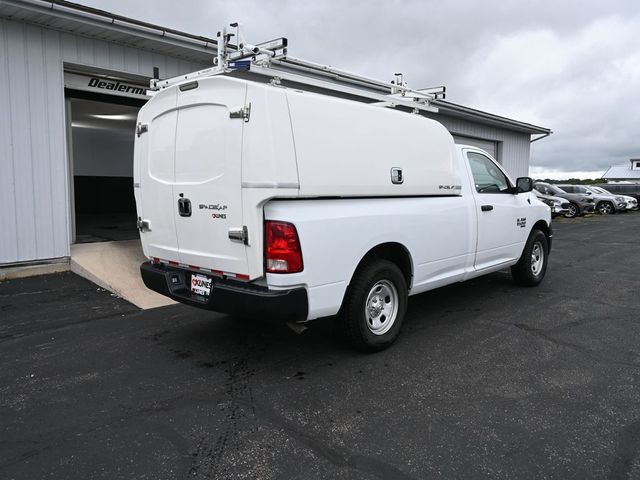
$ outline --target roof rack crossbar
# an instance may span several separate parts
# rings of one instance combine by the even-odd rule
[[[445,99],[446,88],[442,86],[416,90],[406,86],[402,74],[396,74],[395,81],[387,82],[298,58],[288,55],[288,42],[286,38],[279,38],[258,44],[250,44],[245,41],[238,22],[230,24],[236,33],[229,33],[225,27],[217,33],[217,54],[213,61],[213,66],[205,69],[163,80],[151,79],[150,89],[157,90],[185,81],[203,77],[245,71],[272,79],[272,83],[289,82],[301,87],[308,86],[370,100],[369,105],[385,107],[407,107],[416,113],[422,111],[437,112],[438,108],[432,105],[433,100]],[[235,46],[229,41],[235,36]]]

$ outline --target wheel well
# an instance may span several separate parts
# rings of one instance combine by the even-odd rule
[[[354,274],[364,265],[373,258],[379,258],[387,260],[397,265],[400,269],[407,283],[407,288],[411,288],[411,282],[413,274],[413,266],[411,257],[407,249],[401,244],[393,242],[380,244],[368,251],[366,255],[362,258],[357,267]]]
[[[539,220],[533,227],[533,229],[537,229],[542,231],[548,239],[549,238],[551,233],[550,230],[549,226],[547,224],[544,220]]]

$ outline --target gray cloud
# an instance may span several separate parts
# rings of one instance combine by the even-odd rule
[[[133,2],[122,0],[83,0],[84,4],[198,34],[213,36],[221,24],[236,21],[242,22],[248,40],[264,40],[287,35],[293,55],[388,80],[397,71],[402,71],[411,86],[418,87],[446,84],[451,101],[551,128],[555,134],[533,145],[531,163],[541,168],[569,171],[604,170],[609,164],[624,162],[630,157],[640,155],[640,39],[640,4],[632,0],[600,2],[566,1],[408,1],[276,1],[238,0],[233,2],[149,0]]]

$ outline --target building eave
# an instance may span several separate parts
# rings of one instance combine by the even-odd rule
[[[473,120],[478,122],[528,134],[538,134],[547,136],[553,133],[550,129],[519,121],[457,104],[443,100],[437,100],[432,103],[439,108],[439,113],[446,115]]]
[[[215,39],[191,34],[177,30],[149,23],[63,0],[0,0],[0,18],[4,18],[44,27],[50,29],[130,46],[171,55],[193,61],[207,63],[211,62],[216,52],[217,41]]]

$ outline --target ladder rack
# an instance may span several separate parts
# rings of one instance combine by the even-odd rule
[[[442,86],[417,90],[407,87],[400,73],[395,73],[396,81],[386,82],[294,57],[288,55],[288,42],[286,38],[280,38],[254,45],[245,42],[237,22],[230,25],[236,33],[228,33],[226,27],[217,33],[218,41],[218,50],[213,67],[163,80],[153,78],[150,83],[151,90],[159,90],[175,84],[203,77],[226,74],[243,75],[243,72],[263,77],[273,84],[279,85],[284,82],[303,89],[307,86],[368,100],[371,105],[383,107],[407,107],[414,113],[439,111],[431,102],[440,99],[445,99],[446,87]],[[236,45],[230,43],[230,39],[235,36],[237,41]]]

